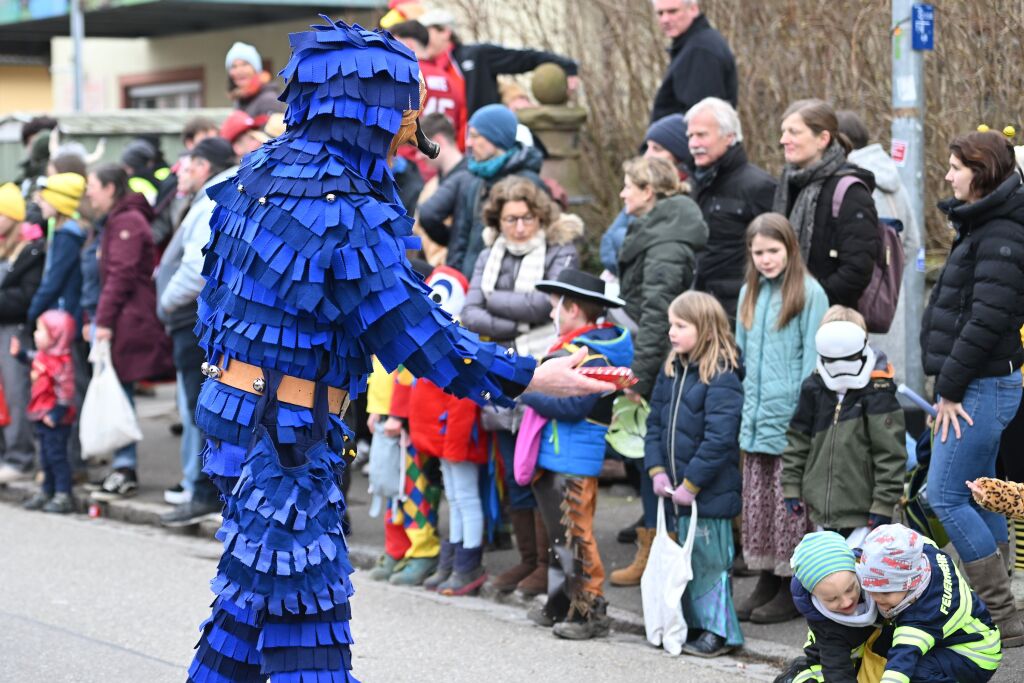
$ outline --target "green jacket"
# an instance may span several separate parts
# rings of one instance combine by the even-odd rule
[[[658,200],[649,213],[641,217],[630,225],[619,254],[620,295],[626,302],[625,312],[637,325],[633,370],[639,381],[633,388],[641,395],[649,399],[660,370],[664,365],[669,350],[668,333],[668,307],[675,297],[688,289],[693,282],[696,258],[695,253],[703,249],[708,237],[708,229],[698,205],[686,195],[677,195]]]
[[[906,461],[905,426],[903,411],[896,398],[892,366],[887,364],[884,354],[880,353],[867,387],[848,392],[840,404],[835,392],[828,389],[817,371],[803,382],[798,405],[787,434],[788,444],[783,454],[782,488],[784,497],[801,499],[807,508],[811,521],[828,529],[854,528],[866,525],[869,513],[890,517],[903,492]]]

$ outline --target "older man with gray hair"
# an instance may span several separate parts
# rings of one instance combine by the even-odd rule
[[[777,182],[770,174],[749,162],[743,145],[742,127],[737,113],[731,104],[719,98],[708,97],[695,104],[685,115],[689,150],[694,160],[694,172],[691,178],[695,197],[709,228],[709,238],[704,251],[699,254],[695,288],[713,295],[721,302],[731,319],[735,318],[738,294],[743,281],[746,261],[745,231],[750,222],[760,214],[770,211]]]

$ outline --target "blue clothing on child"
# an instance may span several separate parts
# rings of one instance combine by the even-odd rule
[[[54,232],[48,247],[43,276],[39,287],[33,297],[27,316],[28,321],[33,321],[46,310],[57,309],[67,311],[80,322],[83,279],[81,264],[81,250],[85,240],[84,232],[76,221],[68,219]]]
[[[612,395],[592,394],[580,397],[559,398],[537,393],[528,393],[521,396],[521,401],[549,420],[542,430],[537,463],[539,467],[557,473],[580,476],[597,476],[601,469],[606,448],[605,439],[611,415]],[[591,367],[629,367],[633,360],[633,345],[630,333],[622,327],[612,325],[589,330],[573,338],[547,357],[569,355],[583,345],[591,352],[583,365]]]

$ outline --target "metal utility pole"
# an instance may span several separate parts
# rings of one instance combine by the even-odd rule
[[[903,321],[906,367],[902,369],[906,384],[921,395],[924,391],[924,377],[921,363],[919,337],[924,304],[925,274],[925,144],[924,125],[926,108],[923,63],[923,51],[934,49],[934,8],[930,5],[904,0],[892,0],[892,97],[891,154],[898,167],[901,180],[908,193],[912,212],[917,219],[918,233],[904,235],[904,243],[909,246],[903,280]]]
[[[82,0],[71,0],[69,4],[70,16],[70,29],[73,46],[73,111],[78,112],[83,111],[84,93],[84,46],[85,30],[84,15],[82,9]]]

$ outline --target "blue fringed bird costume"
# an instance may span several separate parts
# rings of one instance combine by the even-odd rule
[[[219,538],[225,547],[212,585],[215,596],[211,617],[205,622],[189,676],[194,683],[272,680],[276,683],[351,681],[351,571],[343,527],[344,500],[338,484],[349,455],[350,434],[340,419],[347,401],[364,391],[373,353],[388,369],[401,365],[457,395],[504,405],[529,382],[534,363],[482,342],[457,324],[427,297],[430,292],[406,260],[405,250],[416,246],[411,220],[402,209],[388,161],[398,144],[413,137],[420,97],[418,67],[414,55],[388,35],[330,21],[290,37],[293,56],[284,70],[287,132],[247,156],[235,177],[208,190],[218,205],[211,221],[197,331],[208,363],[195,421],[208,436],[203,455],[205,470],[219,486],[225,502]]]

